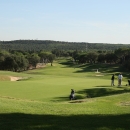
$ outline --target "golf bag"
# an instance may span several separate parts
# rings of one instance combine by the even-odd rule
[[[128,84],[130,87],[130,80],[128,80]]]
[[[70,98],[69,96],[70,100],[72,100],[74,99],[74,94],[70,94]]]

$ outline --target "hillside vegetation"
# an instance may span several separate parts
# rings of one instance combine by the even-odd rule
[[[76,50],[80,51],[93,50],[100,50],[105,51],[114,50],[120,48],[130,48],[130,44],[118,44],[102,43],[94,43],[78,42],[71,42],[59,41],[43,40],[16,40],[12,41],[0,41],[0,49],[11,50],[16,50],[33,51],[38,51],[42,50],[47,51],[51,51],[55,49],[63,50],[68,51],[72,51]]]

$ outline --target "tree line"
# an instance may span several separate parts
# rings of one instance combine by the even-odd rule
[[[53,62],[56,58],[61,57],[70,57],[70,59],[72,59],[73,63],[79,64],[92,63],[90,64],[101,63],[118,64],[124,67],[126,68],[124,69],[130,70],[130,48],[120,48],[113,51],[97,51],[99,50],[94,51],[94,50],[85,52],[77,50],[73,51],[67,51],[63,50],[55,49],[51,51],[43,51],[45,50],[34,52],[26,51],[18,50],[20,51],[12,50],[9,51],[5,50],[0,50],[0,70],[6,70],[18,72],[23,71],[30,69],[30,67],[36,68],[37,64],[40,63],[44,64],[51,63],[51,67],[53,64]]]
[[[109,51],[105,52],[101,51],[93,51],[85,53],[80,52],[76,51],[74,51],[72,55],[73,59],[73,62],[79,64],[89,63],[93,64],[98,63],[103,63],[116,64],[120,65],[125,68],[125,69],[130,70],[130,49],[128,48],[121,48],[117,49],[113,51]]]
[[[60,41],[44,40],[15,40],[13,41],[0,41],[0,49],[9,50],[7,51],[12,50],[21,50],[26,51],[35,52],[43,50],[46,51],[50,51],[56,49],[67,51],[74,51],[76,50],[86,52],[84,51],[101,50],[107,51],[110,50],[114,50],[120,48],[130,48],[130,45],[128,44],[117,44],[101,43],[95,43],[79,42],[70,42]]]
[[[45,52],[41,51],[36,53],[23,51],[9,51],[11,52],[4,50],[0,50],[0,70],[5,70],[18,72],[23,71],[25,71],[31,68],[36,68],[37,64],[39,63],[48,64],[46,63],[51,63],[51,65],[52,65],[54,58],[55,60],[55,55],[49,52]]]

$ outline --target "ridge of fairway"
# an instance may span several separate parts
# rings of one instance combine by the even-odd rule
[[[28,102],[41,102],[41,103],[43,102],[35,100],[23,99],[17,98],[6,96],[0,96],[0,98],[11,100],[21,101]]]

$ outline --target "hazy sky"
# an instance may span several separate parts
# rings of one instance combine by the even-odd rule
[[[117,43],[130,44],[130,0],[0,0],[0,41],[15,40],[24,39],[24,40],[28,39],[49,40],[61,41],[76,42],[102,43]]]

